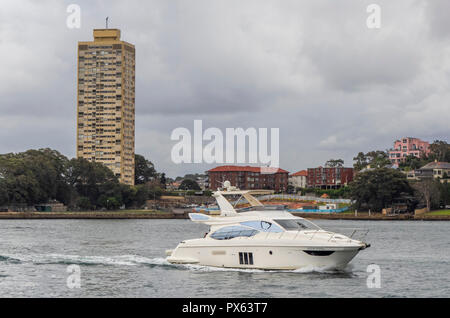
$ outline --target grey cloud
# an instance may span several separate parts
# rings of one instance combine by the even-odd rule
[[[320,1],[320,5],[316,5],[313,11],[308,11],[303,15],[304,43],[300,54],[305,54],[331,89],[338,89],[348,91],[370,90],[379,86],[386,87],[410,81],[415,77],[420,70],[423,45],[421,36],[425,32],[422,25],[412,18],[422,9],[418,6],[410,7],[408,11],[388,1],[377,1],[381,8],[381,21],[382,25],[380,29],[369,29],[366,24],[366,20],[369,15],[366,11],[366,7],[371,2],[351,1],[333,3]],[[400,1],[405,6],[409,5],[410,1]],[[316,17],[317,10],[323,13]]]
[[[428,1],[425,3],[426,13],[429,22],[430,34],[438,40],[447,40],[450,36],[450,21],[448,17],[448,13],[450,12],[450,2],[445,0],[437,0],[433,1]]]
[[[171,147],[170,132],[179,126],[192,130],[194,119],[203,119],[205,127],[243,127],[280,128],[280,162],[282,167],[292,172],[320,164],[331,158],[343,158],[349,166],[355,154],[361,151],[390,148],[394,140],[407,134],[430,140],[449,137],[450,65],[447,14],[447,1],[377,0],[382,8],[382,29],[369,31],[366,26],[366,6],[374,1],[310,1],[202,0],[180,1],[155,0],[151,1],[78,1],[82,10],[82,28],[70,30],[65,26],[66,6],[74,1],[11,1],[3,1],[0,17],[0,153],[50,146],[70,156],[75,154],[76,41],[92,39],[92,28],[103,28],[105,16],[110,16],[110,26],[122,29],[122,39],[135,44],[137,49],[136,150],[151,159],[160,171],[166,171],[170,176],[207,170],[208,165],[174,165],[170,158]]]

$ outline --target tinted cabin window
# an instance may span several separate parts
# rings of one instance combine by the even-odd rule
[[[239,226],[228,226],[230,227],[225,227],[218,230],[211,235],[212,238],[219,240],[226,240],[231,239],[237,237],[250,237],[255,235],[259,232],[258,231],[247,227]]]

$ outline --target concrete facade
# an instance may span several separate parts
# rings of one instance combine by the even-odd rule
[[[291,185],[296,188],[306,188],[307,186],[307,177],[308,175],[307,170],[301,170],[303,171],[299,171],[289,176],[289,185]]]
[[[97,29],[93,31],[94,41],[78,42],[78,78],[77,101],[77,157],[86,159],[93,162],[100,162],[112,170],[122,183],[134,186],[135,152],[135,47],[131,44],[120,40],[120,29]]]

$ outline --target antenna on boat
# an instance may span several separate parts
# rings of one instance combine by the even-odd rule
[[[231,185],[231,182],[228,180],[225,181],[220,183],[222,183],[222,189],[224,189],[226,191],[231,191],[240,190],[236,187]]]

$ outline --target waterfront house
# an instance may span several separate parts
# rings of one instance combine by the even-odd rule
[[[307,186],[307,178],[308,174],[307,170],[302,170],[290,175],[289,178],[288,183],[295,188],[306,188]]]
[[[272,171],[266,171],[262,167],[240,166],[220,166],[207,171],[210,189],[214,190],[223,186],[223,181],[230,181],[231,185],[243,190],[260,189],[274,190],[276,192],[283,192],[287,190],[288,182],[288,176],[289,172],[280,168],[276,168]]]
[[[428,142],[420,140],[419,138],[407,137],[394,141],[394,148],[388,151],[388,155],[389,153],[389,158],[393,164],[398,164],[404,161],[407,156],[412,155],[419,158],[426,156],[431,152],[430,145]]]
[[[432,178],[440,179],[445,180],[449,178],[450,174],[450,163],[446,162],[439,162],[435,161],[435,162],[428,163],[428,164],[415,171],[414,174],[415,179]]]
[[[320,167],[314,168],[308,168],[307,173],[307,186],[310,188],[335,189],[339,188],[346,185],[352,181],[354,177],[354,168],[338,167]]]

